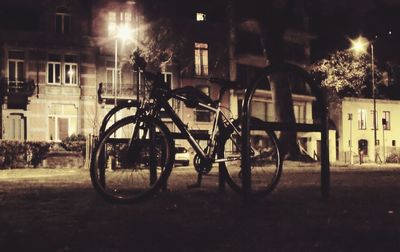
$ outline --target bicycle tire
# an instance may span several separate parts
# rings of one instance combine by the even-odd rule
[[[252,117],[250,120],[250,134],[252,147],[258,152],[252,159],[252,169],[251,176],[252,190],[251,192],[254,197],[260,197],[272,192],[278,183],[282,173],[283,161],[280,152],[278,139],[273,131],[267,130],[252,130],[251,126],[256,124],[262,122],[260,119]],[[218,159],[233,159],[221,163],[223,175],[224,175],[229,186],[235,191],[239,193],[242,193],[241,164],[241,150],[240,148],[241,138],[234,130],[232,126],[228,126],[222,131],[218,141]],[[269,148],[266,152],[257,150],[257,146],[254,145],[257,139],[263,143],[265,148],[267,143]],[[239,130],[241,129],[241,124],[239,119],[233,121],[233,125]]]
[[[174,153],[173,140],[168,129],[160,120],[146,116],[142,117],[134,116],[129,116],[118,121],[107,129],[98,144],[94,152],[94,157],[90,169],[91,181],[96,191],[104,198],[109,201],[116,203],[134,203],[143,200],[156,193],[164,185],[166,186],[168,178],[171,172],[174,160]]]

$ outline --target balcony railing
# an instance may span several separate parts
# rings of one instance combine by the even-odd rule
[[[133,99],[137,97],[137,88],[136,84],[131,84],[133,83],[127,84],[118,84],[115,91],[113,83],[100,83],[98,93],[99,91],[99,97],[103,99],[108,99],[116,97],[118,99]]]
[[[34,93],[35,88],[35,84],[33,80],[9,80],[6,78],[2,78],[1,81],[1,91],[3,96],[6,95],[8,96],[13,95],[28,96],[32,96]]]

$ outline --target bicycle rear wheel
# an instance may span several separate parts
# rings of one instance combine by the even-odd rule
[[[94,153],[90,171],[92,183],[97,192],[106,199],[113,202],[126,203],[131,203],[139,201],[153,194],[159,190],[161,186],[166,185],[169,176],[171,172],[174,156],[173,140],[167,127],[160,121],[156,119],[148,117],[144,117],[130,116],[119,121],[106,130],[103,136],[100,140]]]
[[[272,191],[276,186],[282,173],[282,160],[276,135],[273,131],[256,130],[252,126],[262,121],[256,118],[250,118],[250,129],[251,161],[251,176],[252,194],[257,197],[265,195]],[[240,138],[241,125],[239,120],[235,120],[233,123],[239,132],[234,131],[233,127],[226,128],[221,134],[218,144],[218,159],[222,159],[226,160],[222,164],[222,168],[228,184],[235,192],[242,192],[241,159],[241,136]]]

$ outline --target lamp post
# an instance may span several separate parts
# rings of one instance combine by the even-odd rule
[[[350,135],[349,140],[350,156],[350,164],[353,164],[352,146],[352,118],[353,120],[352,115],[352,113],[348,113],[348,118],[350,125]]]
[[[361,36],[354,40],[351,40],[352,45],[351,50],[355,51],[356,54],[365,53],[367,52],[368,48],[369,47],[370,47],[371,53],[371,69],[372,85],[373,107],[373,120],[374,140],[374,158],[375,164],[377,161],[377,152],[376,154],[377,146],[377,120],[376,99],[376,93],[375,76],[374,55],[374,47],[373,43],[369,41],[365,38]]]
[[[133,32],[131,28],[127,25],[125,24],[121,24],[121,25],[114,27],[116,28],[115,37],[115,41],[114,50],[115,48],[114,55],[115,56],[114,63],[114,71],[113,82],[114,96],[114,106],[118,105],[117,104],[117,92],[118,72],[118,40],[120,40],[124,42],[130,38]],[[114,113],[114,121],[116,121],[116,116]]]

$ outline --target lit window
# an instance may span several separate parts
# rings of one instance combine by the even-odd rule
[[[115,81],[115,77],[114,79],[115,73],[115,68],[107,68],[106,71],[106,86],[102,88],[104,88],[105,95],[110,95],[114,96],[116,91],[117,95],[121,94],[120,93],[121,73],[120,69],[117,69],[117,73],[118,73],[116,81],[116,84]]]
[[[108,34],[111,35],[115,33],[116,27],[117,25],[116,12],[108,12]]]
[[[306,119],[305,121],[305,106],[303,105],[294,105],[294,111],[295,119],[297,123],[305,123]]]
[[[208,44],[206,43],[195,43],[195,74],[199,76],[208,75]]]
[[[365,130],[366,128],[366,115],[367,111],[364,109],[359,109],[358,112],[358,129],[360,129]]]
[[[371,129],[374,129],[374,125],[373,120],[374,116],[374,111],[372,110],[370,111],[371,119]],[[375,125],[376,125],[376,129],[380,128],[379,127],[379,125],[378,114],[376,110],[375,113],[375,120],[376,124]]]
[[[383,111],[383,116],[382,121],[384,131],[385,130],[390,130],[390,111]]]
[[[265,121],[268,119],[267,116],[267,103],[265,102],[259,101],[255,101],[252,103],[251,110],[251,116],[258,118],[264,121]]]
[[[206,21],[206,14],[198,12],[197,14],[196,12],[196,21]]]
[[[64,66],[64,72],[65,80],[65,84],[77,84],[77,64],[75,63],[65,63]]]
[[[111,12],[108,12],[108,21],[107,19],[108,25],[108,34],[109,36],[113,36],[116,34],[117,28],[117,27],[122,26],[130,27],[132,22],[132,13],[130,12],[120,12],[118,13],[113,11],[109,11]]]
[[[49,109],[48,120],[48,139],[52,141],[58,141],[62,140],[71,135],[77,133],[77,109],[74,105],[64,104],[52,104]]]

